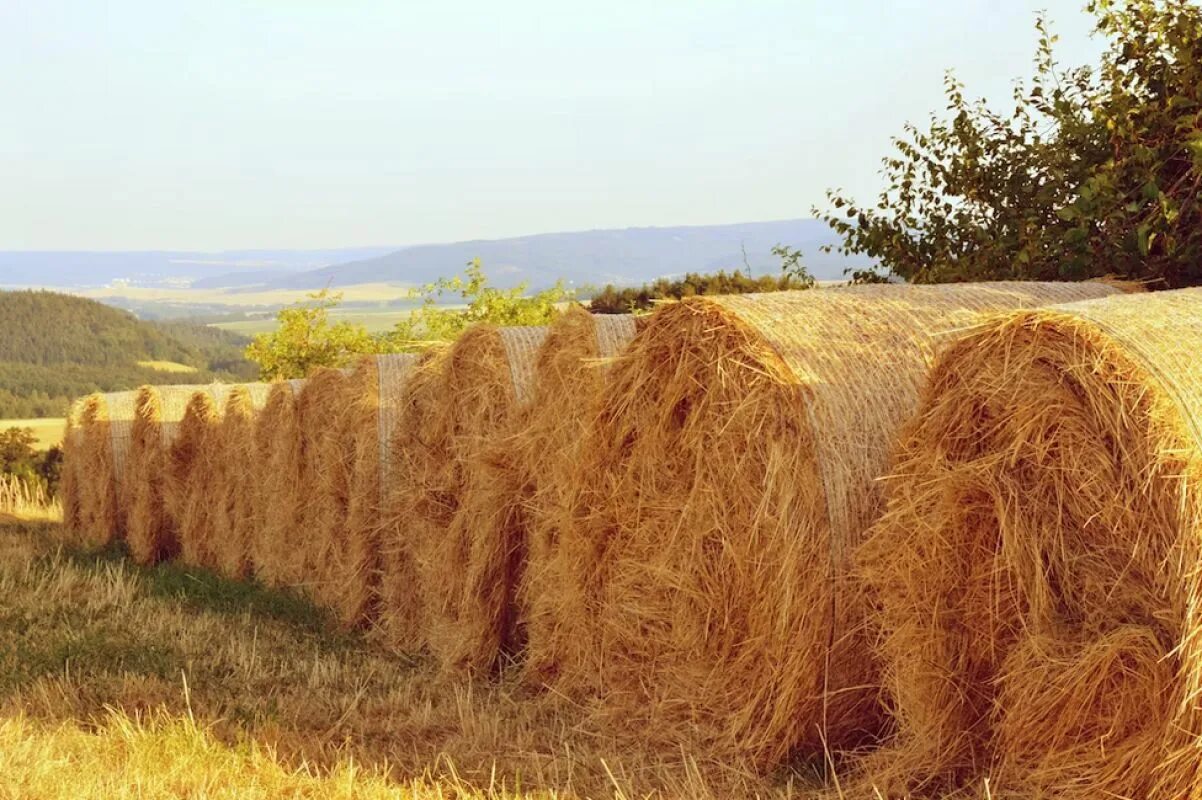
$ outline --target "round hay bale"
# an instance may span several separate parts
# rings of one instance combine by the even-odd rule
[[[389,453],[406,384],[419,359],[417,354],[388,354],[363,357],[350,377],[347,392],[349,400],[345,416],[345,436],[351,450],[351,471],[344,536],[334,542],[327,568],[331,591],[327,599],[342,624],[347,627],[359,626],[371,618],[377,592],[380,567],[379,546],[384,524],[381,488],[389,482],[391,459],[380,455]]]
[[[303,552],[298,546],[301,493],[301,437],[295,399],[305,385],[303,380],[277,382],[272,384],[265,407],[255,426],[255,448],[262,471],[257,482],[259,499],[252,511],[251,559],[256,576],[266,584],[277,588],[297,585],[302,578]]]
[[[436,466],[449,463],[445,432],[433,429],[433,421],[445,419],[436,412],[445,399],[444,374],[449,364],[449,347],[437,343],[423,352],[413,368],[398,399],[389,452],[385,456],[389,476],[381,491],[382,526],[378,540],[379,580],[377,600],[378,632],[387,646],[404,653],[415,653],[425,645],[426,617],[426,599],[420,584],[415,552],[410,540],[423,525],[431,525],[428,535],[437,535],[439,523],[446,524],[447,519],[433,483],[415,485],[417,480],[432,481]]]
[[[244,578],[251,574],[251,544],[255,505],[259,499],[257,484],[260,472],[255,445],[255,420],[265,406],[271,384],[254,383],[230,386],[219,431],[212,441],[215,451],[212,457],[213,474],[210,502],[214,508],[210,541],[217,570],[228,578]]]
[[[467,483],[451,529],[472,541],[466,564],[467,589],[463,592],[459,631],[467,667],[480,672],[490,671],[518,657],[526,640],[525,627],[532,622],[532,607],[542,596],[543,569],[573,487],[570,474],[589,413],[600,390],[603,359],[611,359],[635,335],[634,317],[593,315],[574,305],[551,324],[534,360],[532,399],[470,453],[470,471],[475,479]]]
[[[178,538],[180,560],[187,565],[212,569],[216,567],[216,555],[213,549],[212,535],[214,519],[218,512],[212,501],[217,445],[220,435],[221,418],[219,410],[225,392],[215,387],[194,391],[168,450],[164,503],[174,523]]]
[[[134,392],[91,395],[81,406],[79,421],[79,452],[77,480],[79,542],[89,546],[104,547],[123,538],[125,515],[120,499],[134,406]]]
[[[250,558],[256,577],[268,585],[278,587],[296,585],[301,579],[303,563],[297,544],[301,490],[301,429],[297,415],[296,398],[304,387],[304,380],[274,382],[255,426],[255,449],[263,469],[262,478],[258,484],[258,502],[254,512],[250,549]]]
[[[610,370],[604,394],[580,449],[572,518],[562,530],[542,585],[554,587],[550,644],[530,641],[552,685],[565,694],[599,694],[598,723],[613,733],[678,748],[683,741],[704,752],[766,770],[799,753],[810,756],[871,741],[880,727],[876,677],[864,636],[861,605],[846,587],[847,556],[882,508],[876,478],[884,473],[893,436],[917,402],[939,333],[972,323],[980,312],[1102,296],[1117,290],[1100,284],[1008,284],[949,286],[883,286],[693,299],[660,307]]]
[[[319,368],[308,377],[296,403],[301,437],[301,476],[302,495],[300,532],[303,536],[296,544],[304,553],[302,587],[315,602],[327,607],[336,606],[341,588],[335,582],[343,577],[334,566],[345,543],[345,528],[350,487],[350,474],[353,466],[351,446],[345,435],[349,408],[351,382],[348,372],[333,368]]]
[[[192,396],[201,386],[144,386],[137,392],[126,471],[128,476],[122,498],[127,510],[126,525],[126,540],[132,557],[137,563],[150,564],[173,558],[178,552],[179,545],[174,523],[165,505],[164,495],[167,476],[168,448],[176,433]]]
[[[63,528],[69,536],[79,529],[81,523],[80,498],[81,479],[82,439],[81,422],[84,400],[78,399],[72,402],[67,415],[63,446],[63,460],[60,484],[63,512]]]
[[[1185,798],[1202,792],[1202,706],[1202,653],[1198,646],[1202,551],[1202,289],[1105,299],[1007,315],[966,335],[940,358],[916,415],[903,433],[888,487],[888,509],[856,556],[869,597],[897,735],[895,744],[864,763],[866,778],[892,793],[937,792],[989,781],[995,796]]]

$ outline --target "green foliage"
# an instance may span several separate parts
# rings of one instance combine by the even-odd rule
[[[657,300],[676,299],[698,295],[719,295],[806,289],[814,286],[814,280],[800,263],[800,252],[779,246],[772,251],[783,257],[785,264],[779,276],[750,277],[739,270],[729,273],[725,271],[709,274],[688,273],[683,278],[674,280],[662,278],[640,288],[619,289],[609,284],[589,302],[589,310],[594,313],[616,314],[633,313],[649,310]]]
[[[41,486],[52,496],[56,495],[61,473],[62,457],[61,447],[53,447],[43,453],[37,450],[37,437],[33,429],[13,427],[0,431],[0,475],[13,475],[30,487]]]
[[[258,364],[262,380],[304,378],[316,367],[345,367],[359,354],[386,352],[392,348],[386,339],[372,336],[362,325],[345,322],[331,323],[329,312],[340,303],[342,295],[323,290],[309,295],[309,300],[281,310],[277,316],[278,326],[275,331],[255,337],[246,350],[246,358]]]
[[[171,361],[195,367],[199,372],[189,377],[197,382],[247,379],[254,371],[240,356],[244,340],[226,332],[185,323],[159,324],[140,321],[130,314],[87,299],[43,291],[0,292],[0,418],[62,417],[73,398],[93,392],[131,389],[145,383],[163,382],[163,373],[137,365],[139,361]]]
[[[932,117],[928,130],[907,123],[892,155],[883,160],[886,187],[874,205],[860,205],[837,190],[828,193],[831,209],[818,213],[844,240],[838,252],[872,256],[887,272],[917,282],[1005,279],[1074,280],[1107,275],[1158,281],[1170,287],[1202,284],[1202,211],[1198,203],[1202,178],[1202,9],[1189,0],[1094,0],[1087,8],[1096,18],[1096,31],[1110,42],[1099,67],[1061,68],[1054,59],[1055,38],[1040,17],[1034,77],[1015,86],[1013,111],[1000,112],[965,97],[963,86],[950,76],[946,79],[947,118]]]
[[[422,299],[422,305],[407,319],[397,324],[391,335],[394,345],[402,349],[416,349],[431,341],[452,341],[470,325],[478,323],[489,323],[501,326],[520,326],[547,325],[558,314],[562,305],[574,299],[575,295],[558,283],[554,287],[526,296],[527,284],[506,290],[490,286],[480,260],[476,258],[467,264],[464,275],[441,279],[420,288],[414,294]],[[445,296],[457,295],[464,303],[455,305],[445,304]]]

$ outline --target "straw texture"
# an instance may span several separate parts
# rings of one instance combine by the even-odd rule
[[[256,485],[260,477],[256,456],[255,435],[256,418],[266,405],[272,385],[262,383],[232,385],[229,389],[218,434],[210,440],[213,451],[207,460],[212,470],[210,502],[213,509],[211,543],[216,568],[223,575],[234,578],[244,578],[252,573],[251,552],[252,527],[259,495]]]
[[[301,500],[301,436],[296,404],[296,392],[303,390],[304,381],[281,381],[271,385],[266,406],[258,418],[254,433],[257,462],[263,468],[258,484],[258,499],[252,509],[250,556],[256,576],[269,586],[282,587],[297,585],[303,578],[303,553],[297,540]]]
[[[63,462],[60,486],[63,510],[63,527],[68,537],[72,536],[81,526],[81,510],[80,501],[81,482],[84,478],[81,472],[82,440],[81,422],[84,400],[78,398],[71,405],[67,414],[63,445]]]
[[[168,449],[176,434],[190,398],[203,387],[196,385],[141,387],[135,395],[133,421],[130,427],[130,441],[122,499],[126,509],[126,539],[131,555],[139,564],[150,564],[173,557],[177,554],[179,545],[175,524],[167,510],[165,496],[167,491]]]
[[[391,459],[380,455],[390,453],[393,434],[397,427],[405,387],[420,358],[414,354],[391,354],[364,357],[350,378],[345,435],[351,449],[352,462],[345,535],[342,546],[336,549],[330,566],[331,580],[338,593],[331,597],[331,604],[343,626],[361,625],[373,615],[380,570],[380,539],[384,526],[381,488],[389,480]]]
[[[880,726],[874,674],[862,630],[862,608],[846,585],[847,554],[882,508],[876,478],[885,472],[892,437],[916,404],[940,333],[974,323],[979,312],[1102,296],[1116,291],[1100,284],[986,284],[936,287],[880,286],[689,300],[661,307],[616,362],[581,449],[571,523],[563,527],[544,584],[558,588],[550,607],[549,642],[529,642],[548,681],[564,693],[592,692],[601,698],[598,723],[611,730],[677,747],[682,741],[721,757],[768,769],[799,751],[810,756],[871,741]]]
[[[213,504],[215,465],[214,461],[220,430],[220,400],[215,394],[224,397],[225,393],[205,388],[193,393],[168,449],[164,504],[174,523],[179,545],[178,558],[187,565],[215,569],[217,565],[212,538],[213,524],[218,510]]]
[[[864,764],[870,781],[893,794],[938,794],[990,778],[994,794],[1067,798],[1126,797],[1164,800],[1202,793],[1202,714],[1196,700],[1202,686],[1198,609],[1202,522],[1202,289],[1137,296],[1123,296],[1007,316],[972,332],[952,347],[936,366],[919,411],[904,433],[888,484],[888,509],[856,557],[870,595],[897,735],[896,744]]]

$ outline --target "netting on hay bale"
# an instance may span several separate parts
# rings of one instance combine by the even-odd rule
[[[684,741],[702,751],[764,770],[795,754],[813,755],[870,741],[880,727],[876,678],[864,638],[861,606],[846,588],[847,555],[882,508],[876,478],[885,472],[892,437],[915,405],[932,358],[937,333],[970,324],[980,312],[1102,296],[1117,290],[1101,284],[1006,284],[961,286],[878,286],[687,300],[659,308],[609,370],[605,389],[581,448],[571,518],[563,528],[541,585],[555,587],[546,641],[529,641],[531,654],[558,692],[601,696],[596,721],[614,735],[648,739],[676,748]]]
[[[437,526],[441,507],[438,495],[419,490],[417,469],[427,463],[446,464],[445,433],[432,428],[438,406],[444,402],[445,372],[449,362],[449,347],[436,343],[422,352],[409,374],[396,403],[394,422],[388,452],[381,455],[387,476],[381,487],[381,524],[378,541],[379,574],[376,601],[378,619],[377,630],[386,645],[401,652],[415,653],[425,645],[426,609],[414,552],[410,540],[415,528],[432,519]],[[421,474],[428,480],[431,472],[425,469]]]
[[[350,451],[351,468],[344,533],[332,542],[327,568],[330,590],[326,599],[343,625],[349,627],[364,624],[373,614],[380,568],[379,546],[384,523],[381,488],[389,482],[391,444],[408,378],[419,361],[417,354],[388,354],[364,357],[349,378],[344,436]]]
[[[122,481],[129,444],[129,435],[134,406],[134,392],[89,395],[79,410],[78,452],[76,477],[77,485],[77,536],[79,542],[91,546],[106,546],[121,539],[124,533],[125,514],[121,502]]]
[[[254,437],[257,460],[262,469],[258,483],[258,501],[252,509],[250,556],[256,576],[271,587],[297,586],[303,578],[303,551],[298,540],[299,532],[301,493],[301,437],[296,401],[305,383],[302,379],[272,383],[264,410],[258,417]]]
[[[470,475],[450,530],[473,545],[466,552],[465,587],[461,594],[460,623],[456,632],[461,648],[460,665],[481,673],[492,671],[520,655],[532,617],[532,605],[541,597],[542,567],[573,487],[569,475],[588,414],[601,385],[602,363],[616,355],[635,333],[634,317],[589,314],[583,307],[573,306],[551,323],[533,361],[532,387],[529,401],[470,453]]]
[[[990,779],[992,790],[1029,796],[1071,798],[1124,797],[1170,800],[1202,793],[1202,708],[1202,653],[1199,649],[1202,532],[1202,289],[1124,296],[1008,315],[968,334],[940,359],[915,417],[900,438],[896,464],[888,482],[888,509],[856,556],[869,593],[897,736],[895,744],[866,762],[866,776],[886,792],[937,793]]]
[[[219,510],[214,504],[217,447],[221,425],[221,410],[230,387],[214,385],[194,391],[167,451],[167,466],[164,490],[165,506],[173,521],[178,539],[180,560],[189,565],[213,569],[217,568],[217,558],[212,537],[214,522]]]
[[[168,450],[178,430],[189,401],[200,386],[143,386],[135,395],[133,420],[130,430],[130,442],[126,468],[127,480],[121,497],[126,509],[126,540],[132,559],[142,564],[152,564],[175,556],[179,546],[175,525],[165,504],[168,469]]]
[[[260,498],[257,485],[261,476],[261,466],[258,462],[255,444],[255,420],[266,404],[272,385],[263,383],[230,385],[218,435],[209,439],[214,452],[209,462],[213,470],[210,500],[213,510],[210,540],[216,569],[226,577],[242,578],[251,574],[251,544],[256,505]]]
[[[407,548],[422,596],[421,629],[425,644],[444,667],[474,669],[488,666],[491,654],[478,651],[482,630],[493,626],[498,607],[505,608],[504,587],[512,581],[479,580],[480,569],[505,570],[513,563],[503,541],[480,533],[489,529],[487,523],[457,514],[465,496],[489,478],[478,469],[478,454],[495,436],[505,431],[513,418],[533,396],[535,358],[547,331],[544,327],[499,327],[481,324],[469,329],[448,350],[441,371],[437,402],[424,405],[420,418],[402,419],[393,452],[404,461],[403,478],[397,482],[393,506],[402,522],[407,511],[409,519],[400,530],[400,546]]]

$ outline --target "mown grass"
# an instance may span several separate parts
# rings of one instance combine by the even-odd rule
[[[508,684],[476,683],[443,676],[421,657],[387,652],[375,644],[371,632],[343,632],[303,597],[172,565],[136,568],[118,548],[89,553],[61,547],[54,524],[0,524],[0,797],[384,797],[440,798],[445,797],[813,797],[815,783],[804,767],[765,780],[695,755],[644,753],[608,740],[582,722],[586,717],[565,701]]]

